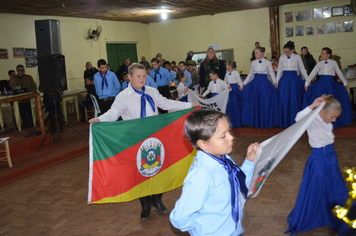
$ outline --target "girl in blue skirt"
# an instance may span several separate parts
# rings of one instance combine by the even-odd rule
[[[305,90],[307,91],[304,96],[303,107],[305,107],[312,101],[323,94],[332,94],[341,104],[343,112],[334,124],[334,130],[341,126],[346,125],[352,123],[352,120],[354,117],[351,104],[348,93],[348,86],[347,82],[343,76],[338,65],[336,61],[330,59],[332,52],[330,48],[324,47],[321,52],[321,57],[322,61],[318,62],[309,76],[305,84]],[[320,76],[319,80],[315,83],[308,87],[310,82],[318,73]],[[343,85],[336,82],[334,79],[336,73],[343,84]]]
[[[297,113],[302,110],[302,106],[304,91],[304,80],[298,76],[298,72],[307,80],[308,76],[304,66],[300,55],[294,53],[295,46],[293,41],[288,41],[284,46],[283,50],[285,55],[281,56],[278,64],[277,81],[279,89],[279,97],[280,121],[281,127],[288,127],[295,123],[294,119]]]
[[[307,130],[309,141],[312,151],[307,161],[298,195],[295,206],[288,218],[289,227],[285,233],[291,232],[291,235],[302,232],[329,225],[330,228],[334,230],[340,235],[349,235],[349,228],[347,224],[333,215],[332,210],[336,205],[344,205],[348,196],[348,189],[340,171],[336,154],[333,146],[334,138],[332,121],[334,123],[341,113],[341,107],[338,101],[330,95],[325,95],[314,100],[312,104],[297,114],[295,120],[299,121],[321,103],[326,102],[322,110],[309,126]]]
[[[237,66],[236,62],[232,61],[228,61],[226,65],[227,72],[226,73],[224,80],[228,85],[228,89],[230,90],[228,103],[226,109],[226,113],[229,117],[232,125],[232,128],[241,127],[242,125],[241,120],[242,98],[242,91],[239,89],[242,88],[242,83],[240,75],[240,73],[235,70]]]
[[[279,125],[278,108],[278,104],[277,85],[275,81],[275,75],[273,71],[271,62],[265,59],[264,58],[265,47],[257,47],[255,50],[255,54],[256,60],[252,61],[250,71],[242,86],[243,101],[242,102],[242,123],[244,126],[249,125],[254,127],[267,128],[271,128]],[[267,77],[267,73],[275,84],[270,83]]]

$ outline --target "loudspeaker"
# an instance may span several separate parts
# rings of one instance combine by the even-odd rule
[[[39,86],[39,90],[44,93],[48,93],[59,92],[67,90],[66,68],[65,67],[65,57],[62,55],[38,55],[38,68],[40,84]]]
[[[62,54],[61,42],[60,31],[60,22],[56,20],[36,20],[35,23],[36,36],[37,54],[39,55],[58,54]]]

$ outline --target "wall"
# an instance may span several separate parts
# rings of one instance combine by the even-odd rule
[[[11,69],[15,70],[16,66],[20,64],[26,65],[24,58],[13,58],[13,54],[12,47],[36,48],[35,28],[34,21],[41,19],[55,19],[60,21],[61,38],[62,46],[62,54],[65,55],[66,63],[68,90],[83,89],[83,73],[86,61],[91,61],[93,65],[96,65],[97,60],[101,58],[106,59],[106,42],[117,43],[126,42],[137,43],[137,50],[139,55],[151,55],[148,25],[139,23],[125,22],[107,21],[92,19],[66,17],[48,16],[41,16],[6,14],[0,14],[0,32],[7,32],[0,34],[0,48],[4,48],[8,50],[9,58],[0,60],[0,79],[8,79],[7,71]],[[99,25],[102,26],[103,30],[99,40],[95,42],[88,42],[83,38],[89,27],[95,27]],[[30,74],[34,79],[38,86],[39,82],[37,67],[33,68],[25,68],[26,74]]]
[[[299,54],[302,46],[307,46],[310,52],[317,61],[322,47],[329,47],[333,50],[333,54],[341,55],[341,63],[343,68],[348,65],[356,63],[356,32],[328,34],[325,32],[325,36],[316,36],[316,25],[325,25],[330,22],[347,21],[353,20],[356,25],[356,16],[341,16],[318,20],[305,21],[297,22],[295,20],[295,11],[302,11],[310,9],[326,7],[337,7],[351,4],[349,0],[332,1],[328,0],[321,1],[305,3],[285,5],[280,7],[280,33],[281,51],[285,43],[290,40],[294,41],[296,46],[296,50]],[[295,36],[295,26],[304,24],[304,36]],[[284,16],[284,12],[293,11],[293,22],[289,23],[285,23]],[[314,25],[314,36],[306,36],[305,29],[307,25]],[[286,39],[286,27],[290,27],[294,26],[294,36]]]
[[[271,58],[271,50],[269,46],[270,31],[269,30],[269,15],[268,8],[235,12],[218,14],[211,16],[203,16],[174,20],[169,20],[157,23],[150,23],[149,30],[151,42],[151,52],[154,54],[161,52],[164,59],[172,61],[176,61],[185,60],[187,52],[191,50],[196,51],[206,51],[208,46],[212,44],[221,44],[221,49],[234,49],[234,57],[238,64],[238,71],[243,70],[244,73],[248,73],[250,68],[250,60],[255,41],[259,41],[262,46],[266,47],[266,57]]]

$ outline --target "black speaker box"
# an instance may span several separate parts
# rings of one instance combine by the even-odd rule
[[[39,90],[44,93],[48,93],[59,92],[67,90],[66,68],[65,65],[65,57],[62,55],[38,55],[38,68],[40,84],[39,86]]]
[[[56,20],[36,20],[35,23],[36,36],[37,54],[40,55],[58,54],[62,54],[61,42],[60,31],[60,22]]]

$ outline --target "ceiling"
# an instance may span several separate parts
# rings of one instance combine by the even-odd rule
[[[4,0],[0,0],[1,4],[0,13],[28,14],[35,15],[43,15],[72,17],[89,18],[118,21],[128,21],[148,23],[161,21],[160,14],[164,11],[168,11],[168,19],[177,19],[195,16],[207,15],[211,15],[219,13],[252,9],[289,4],[313,1],[316,0],[221,0],[217,1],[209,0],[118,0],[31,0],[18,0],[14,1]]]

